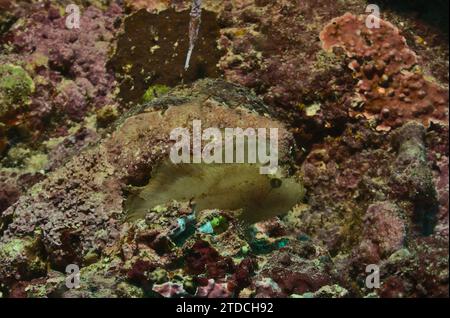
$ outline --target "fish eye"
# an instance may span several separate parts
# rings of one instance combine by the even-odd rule
[[[278,178],[273,178],[270,180],[270,184],[272,188],[277,188],[281,187],[282,183],[282,180]]]

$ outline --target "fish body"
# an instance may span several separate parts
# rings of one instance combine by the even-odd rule
[[[200,211],[210,209],[217,209],[233,211],[241,210],[240,218],[247,223],[252,223],[267,219],[287,212],[303,198],[304,190],[303,185],[293,178],[260,174],[259,165],[246,163],[242,164],[174,164],[167,161],[158,168],[146,186],[133,188],[125,204],[129,219],[136,219],[144,217],[147,212],[156,206],[168,203],[174,200],[180,202],[193,201],[195,205],[195,211]]]

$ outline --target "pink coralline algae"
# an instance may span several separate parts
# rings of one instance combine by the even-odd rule
[[[92,6],[82,11],[80,19],[80,28],[67,29],[66,24],[66,17],[61,15],[58,7],[51,5],[47,5],[42,8],[35,8],[24,24],[16,26],[10,30],[10,44],[29,67],[32,72],[37,88],[29,108],[29,112],[23,115],[28,121],[23,123],[37,129],[44,129],[49,128],[46,124],[50,118],[58,117],[80,122],[89,111],[113,103],[113,94],[115,83],[113,75],[106,70],[107,53],[115,31],[114,23],[122,12],[120,7],[113,5],[105,12]]]
[[[380,27],[368,28],[365,23],[367,16],[358,16],[349,13],[334,19],[323,30],[320,35],[324,49],[329,50],[335,47],[342,47],[352,60],[348,67],[353,70],[354,76],[358,81],[357,88],[358,95],[354,101],[355,107],[352,111],[355,115],[359,113],[368,118],[373,118],[378,122],[377,130],[387,130],[399,126],[407,121],[416,119],[428,126],[430,121],[439,122],[448,122],[448,91],[437,84],[427,79],[418,67],[418,59],[416,55],[407,45],[405,39],[397,28],[389,22],[379,19]],[[363,104],[362,109],[357,109],[360,107],[357,100],[361,100]]]
[[[200,297],[209,298],[227,298],[231,297],[231,294],[228,289],[226,283],[218,283],[213,280],[215,279],[209,279],[206,284],[207,285],[198,287],[197,291],[196,296]]]
[[[401,248],[405,242],[406,234],[406,229],[405,222],[401,219],[401,215],[398,208],[389,202],[381,202],[370,205],[365,216],[364,223],[363,244],[374,244],[380,255],[383,256],[389,255]]]
[[[159,294],[164,297],[169,298],[180,297],[185,296],[186,292],[183,288],[183,286],[175,283],[168,282],[160,285],[154,285],[153,287],[153,291]]]
[[[22,147],[32,149],[43,160],[39,171],[3,171],[3,166],[11,166],[6,159],[2,162],[1,178],[11,185],[17,183],[25,185],[19,187],[20,193],[33,184],[42,176],[41,172],[54,170],[85,146],[98,139],[95,126],[85,127],[84,123],[87,116],[94,115],[96,110],[113,109],[116,113],[118,108],[115,102],[115,80],[113,75],[106,70],[109,47],[114,41],[115,26],[123,10],[118,5],[111,5],[105,10],[92,6],[81,9],[80,29],[67,29],[66,24],[66,16],[60,3],[21,1],[12,4],[10,12],[18,22],[10,26],[1,37],[2,48],[0,58],[3,73],[0,91],[0,100],[13,101],[13,105],[6,104],[0,107],[0,160],[14,152],[15,145],[19,143]],[[104,127],[112,121],[103,120],[99,114],[98,126]],[[2,200],[2,204],[6,207],[15,202],[13,195],[8,201]],[[6,76],[5,69],[10,75]]]

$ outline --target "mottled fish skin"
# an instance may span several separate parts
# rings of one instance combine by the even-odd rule
[[[124,205],[130,220],[143,218],[148,211],[158,205],[164,204],[175,200],[180,202],[195,201],[195,210],[199,212],[208,209],[219,209],[233,211],[242,209],[240,218],[247,223],[254,223],[287,212],[303,198],[304,190],[303,186],[293,178],[284,178],[260,174],[259,165],[253,164],[174,164],[167,162],[160,166],[150,180],[148,186],[132,188],[130,196]]]

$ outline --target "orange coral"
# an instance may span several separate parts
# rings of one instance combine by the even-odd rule
[[[437,84],[428,80],[417,68],[418,60],[416,55],[407,45],[405,39],[400,33],[398,29],[390,23],[380,19],[380,27],[369,29],[365,23],[365,16],[357,16],[348,13],[333,20],[321,32],[320,37],[324,50],[330,50],[335,47],[340,47],[353,59],[348,66],[354,71],[354,75],[359,81],[357,85],[357,99],[362,100],[364,104],[363,109],[352,111],[353,115],[361,113],[367,118],[375,118],[378,123],[377,130],[386,130],[400,126],[405,122],[412,119],[417,120],[428,126],[431,121],[440,122],[448,121],[448,91]]]

